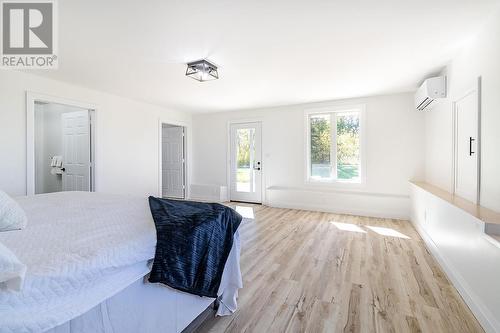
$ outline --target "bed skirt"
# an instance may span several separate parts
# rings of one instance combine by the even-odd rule
[[[102,302],[87,312],[71,320],[48,331],[48,333],[85,333],[92,332],[115,333],[154,333],[158,332],[175,333],[181,332],[195,319],[214,302],[215,298],[202,297],[182,292],[161,284],[153,284],[145,282],[145,277],[130,285],[120,292]],[[225,267],[219,292],[219,304],[216,315],[231,315],[236,309],[236,301],[238,294],[238,289],[242,287],[242,283],[240,267],[240,242],[239,233],[237,230],[231,251]]]

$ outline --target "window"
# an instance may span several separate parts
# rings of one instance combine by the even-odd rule
[[[307,163],[308,173],[308,181],[358,183],[362,183],[362,107],[355,107],[345,108],[314,112],[307,113],[308,139],[308,159]]]

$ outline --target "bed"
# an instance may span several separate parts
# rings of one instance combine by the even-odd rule
[[[2,290],[0,294],[0,332],[55,332],[59,333],[98,332],[180,332],[213,302],[213,298],[197,296],[176,290],[160,284],[145,283],[145,277],[151,269],[151,262],[155,253],[156,233],[147,198],[83,192],[60,192],[16,199],[28,216],[28,225],[25,230],[0,233],[0,242],[13,251],[28,268],[23,289],[19,292]],[[236,298],[242,283],[239,261],[240,247],[239,232],[236,231],[230,253],[225,265],[218,294],[220,304],[217,315],[228,315],[236,311]]]

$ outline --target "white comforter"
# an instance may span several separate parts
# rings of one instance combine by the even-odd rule
[[[61,324],[85,312],[125,288],[148,272],[147,261],[155,256],[156,232],[149,208],[147,198],[130,197],[81,192],[65,192],[17,199],[28,215],[28,226],[24,230],[0,233],[0,241],[14,252],[28,268],[23,290],[19,292],[2,290],[0,294],[0,332],[37,332],[46,330]]]

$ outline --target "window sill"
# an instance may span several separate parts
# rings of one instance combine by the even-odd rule
[[[363,180],[358,181],[338,180],[334,179],[330,180],[322,180],[310,178],[309,178],[305,180],[305,185],[313,187],[323,187],[338,188],[351,189],[349,188],[357,189],[364,188],[366,184]]]

